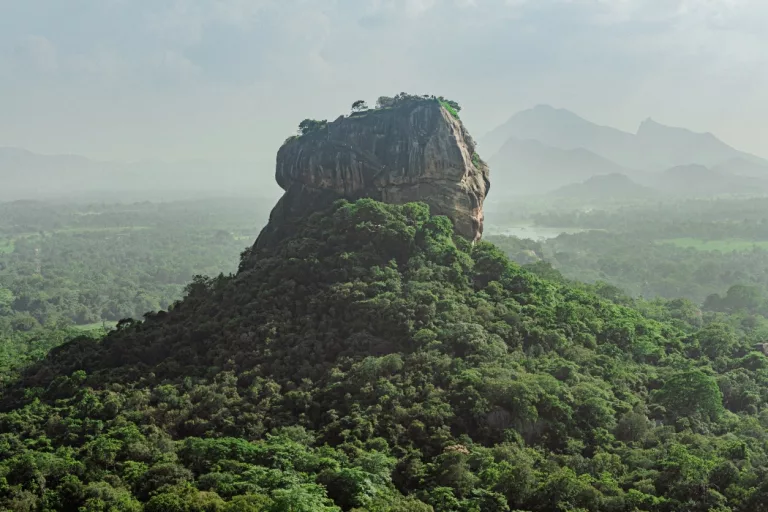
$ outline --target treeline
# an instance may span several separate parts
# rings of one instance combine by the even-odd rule
[[[689,237],[717,240],[731,238],[741,238],[753,240],[768,240],[768,198],[678,200],[667,202],[646,202],[625,206],[561,209],[553,205],[545,209],[539,209],[530,213],[530,218],[536,225],[563,228],[578,228],[604,230],[616,233],[631,233],[646,239],[655,239]]]
[[[756,287],[762,293],[768,292],[768,275],[764,272],[768,265],[768,199],[720,200],[692,200],[673,203],[648,203],[621,208],[566,210],[552,208],[529,214],[541,226],[580,228],[588,231],[571,234],[563,234],[553,239],[534,241],[501,236],[488,237],[514,259],[523,264],[545,260],[570,279],[591,283],[603,281],[618,287],[635,297],[687,298],[701,305],[713,294],[724,295],[733,286]]]
[[[530,251],[536,252],[535,257],[548,261],[570,279],[587,282],[605,281],[623,289],[633,296],[641,296],[649,299],[658,296],[668,298],[684,297],[702,304],[710,294],[724,293],[732,286],[741,284],[768,289],[768,275],[764,272],[768,265],[768,250],[759,247],[723,252],[681,247],[652,240],[646,240],[631,234],[619,234],[600,232],[588,232],[562,236],[543,242],[529,242],[517,240],[512,237],[489,237],[517,261],[528,263],[531,257]]]

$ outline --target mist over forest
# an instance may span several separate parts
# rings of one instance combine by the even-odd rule
[[[766,35],[768,11],[758,0],[652,2],[345,0],[326,2],[207,0],[159,2],[11,0],[0,5],[0,509],[15,512],[758,512],[768,510],[768,188]]]

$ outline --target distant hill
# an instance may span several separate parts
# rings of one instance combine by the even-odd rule
[[[631,133],[593,123],[565,109],[558,109],[545,105],[540,105],[534,108],[519,112],[480,141],[480,147],[485,155],[496,155],[509,139],[533,139],[552,147],[565,150],[583,148],[627,168],[655,171],[659,171],[678,165],[697,164],[711,167],[737,160],[750,164],[750,174],[761,172],[768,176],[768,161],[754,155],[737,150],[718,139],[710,133],[698,133],[682,128],[669,127],[648,119],[641,124],[636,134]]]
[[[202,161],[170,162],[148,161],[129,163],[98,161],[75,155],[44,155],[17,148],[0,147],[0,202],[24,199],[107,199],[111,200],[180,199],[203,196],[226,195],[263,195],[276,196],[277,190],[270,176],[272,164],[260,165],[248,162],[216,162]]]
[[[512,138],[508,140],[497,154],[489,162],[491,169],[491,197],[525,194],[538,194],[547,193],[565,185],[578,181],[588,179],[596,175],[621,174],[631,174],[632,171],[588,150],[581,148],[565,150],[552,147],[535,140],[520,140]]]
[[[624,174],[615,173],[606,175],[594,176],[581,183],[570,184],[553,191],[550,195],[566,198],[574,198],[588,200],[600,200],[645,198],[657,196],[658,192],[650,188],[637,183]]]
[[[533,139],[553,148],[566,149],[583,148],[619,162],[613,156],[624,157],[632,148],[633,135],[616,129],[594,124],[565,109],[556,109],[547,105],[540,105],[533,108],[517,113],[504,124],[494,130],[480,141],[480,149],[488,156],[495,155],[509,139]]]
[[[712,167],[736,160],[747,162],[763,169],[764,175],[768,176],[768,161],[756,156],[737,150],[720,140],[711,133],[697,133],[686,129],[666,126],[648,118],[640,126],[636,136],[637,144],[646,155],[653,155],[665,166],[676,166],[696,164]]]
[[[652,186],[669,195],[686,196],[708,196],[734,194],[755,194],[768,193],[768,180],[746,176],[738,176],[700,165],[685,165],[671,168],[661,173],[653,175],[647,175],[650,181],[643,184]]]
[[[714,167],[714,170],[725,173],[734,175],[756,177],[768,177],[768,173],[765,166],[758,162],[742,159],[744,158],[736,158],[722,163]]]

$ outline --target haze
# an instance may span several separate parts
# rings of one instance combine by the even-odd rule
[[[0,511],[163,512],[768,512],[768,148],[768,0],[0,0]]]
[[[712,133],[741,150],[763,155],[768,111],[768,38],[763,29],[768,22],[768,5],[760,0],[349,0],[324,1],[266,0],[142,0],[5,0],[0,3],[0,146],[18,147],[45,154],[67,153],[108,160],[187,159],[253,161],[253,172],[271,178],[275,151],[303,117],[333,119],[347,110],[352,99],[375,100],[376,95],[401,91],[444,94],[462,102],[465,123],[479,138],[521,110],[543,103],[568,109],[595,122],[633,132],[648,117],[665,124]]]

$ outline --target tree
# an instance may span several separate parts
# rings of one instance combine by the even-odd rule
[[[395,101],[394,98],[386,96],[381,96],[383,97],[379,97],[376,104],[376,108],[379,109],[384,108],[388,108],[393,106]]]
[[[326,127],[328,123],[327,120],[322,120],[322,121],[310,119],[304,119],[299,125],[298,130],[300,135],[305,135],[314,132],[318,131]]]
[[[361,112],[367,110],[369,108],[367,104],[364,100],[356,100],[352,105],[352,111],[353,113],[357,112]]]
[[[661,389],[656,392],[656,400],[666,408],[668,414],[674,419],[693,415],[698,413],[707,418],[713,419],[719,416],[723,409],[723,395],[719,388],[715,379],[699,370],[682,371],[674,374],[668,378]]]
[[[450,100],[441,96],[440,96],[436,99],[442,103],[448,106],[457,112],[461,112],[461,107],[456,101]]]
[[[712,323],[698,332],[695,336],[699,343],[702,353],[711,359],[714,359],[718,357],[730,355],[738,341],[736,336],[731,327],[726,324],[720,323]]]

